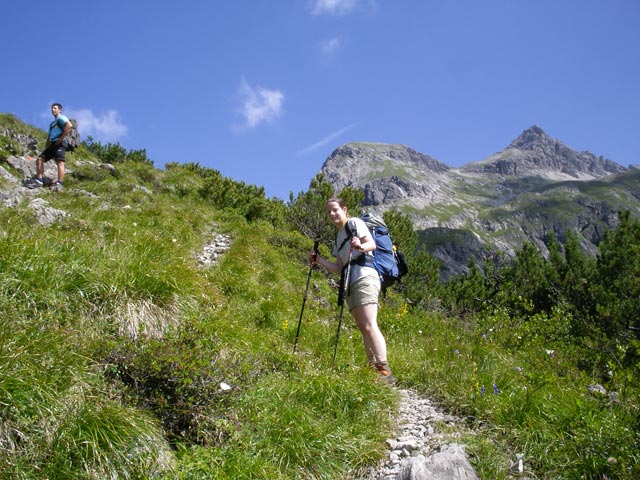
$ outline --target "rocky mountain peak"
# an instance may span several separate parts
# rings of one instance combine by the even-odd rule
[[[515,148],[523,150],[532,150],[543,149],[551,145],[554,145],[557,141],[549,136],[542,128],[537,125],[533,125],[521,133],[507,148]]]
[[[520,178],[537,177],[555,181],[570,180],[592,180],[623,172],[625,168],[617,163],[587,151],[578,151],[571,148],[560,141],[551,137],[537,124],[525,130],[505,149],[482,161],[473,163],[464,167],[464,171]]]

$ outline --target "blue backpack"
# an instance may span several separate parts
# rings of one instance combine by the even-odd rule
[[[382,218],[374,214],[365,214],[360,217],[367,226],[376,244],[376,250],[373,251],[373,263],[380,277],[383,293],[386,293],[386,289],[395,283],[401,281],[401,278],[408,273],[408,267],[405,255],[394,246],[387,226]],[[348,235],[347,238],[352,238],[352,233],[347,221],[345,228]]]

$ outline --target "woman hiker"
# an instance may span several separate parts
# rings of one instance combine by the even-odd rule
[[[373,256],[372,251],[376,249],[376,245],[366,225],[360,218],[348,216],[345,201],[339,198],[330,198],[326,204],[326,210],[330,221],[338,231],[333,253],[337,259],[334,263],[311,251],[310,262],[319,264],[328,271],[344,275],[347,270],[350,278],[345,280],[347,284],[346,302],[358,328],[361,333],[366,353],[369,363],[387,383],[394,384],[395,380],[387,363],[386,343],[377,323],[378,299],[381,288],[380,278],[373,264]],[[347,268],[351,256],[351,269]]]

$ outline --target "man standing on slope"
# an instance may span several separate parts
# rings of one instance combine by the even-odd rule
[[[63,141],[71,130],[72,124],[68,118],[62,114],[62,106],[58,103],[53,103],[51,107],[51,112],[54,117],[54,121],[50,124],[47,142],[45,150],[37,156],[36,165],[37,174],[31,185],[32,188],[42,187],[45,181],[44,176],[44,163],[54,158],[57,164],[58,179],[55,185],[60,191],[63,187],[65,171],[65,159],[66,145]]]

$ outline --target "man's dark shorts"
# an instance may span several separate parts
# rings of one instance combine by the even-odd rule
[[[60,161],[64,162],[65,160],[66,146],[64,142],[59,145],[56,144],[56,142],[52,142],[39,156],[43,158],[45,162],[55,158],[56,161]]]

